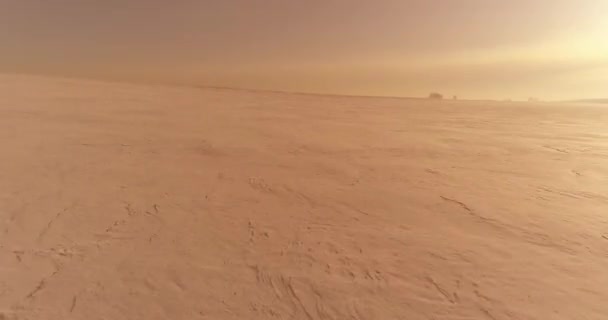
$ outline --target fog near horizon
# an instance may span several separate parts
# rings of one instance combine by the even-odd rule
[[[587,0],[577,2],[540,0],[490,1],[471,0],[455,1],[319,1],[194,1],[133,0],[87,1],[65,0],[50,1],[23,0],[19,1],[2,1],[0,13],[0,72],[30,73],[115,79],[324,93],[389,96],[420,96],[432,91],[469,98],[522,99],[533,96],[544,99],[604,98],[608,74],[608,45],[604,42],[608,25],[608,2]]]

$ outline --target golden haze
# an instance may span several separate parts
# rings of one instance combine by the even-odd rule
[[[546,99],[602,98],[608,78],[608,48],[605,37],[608,26],[608,2],[600,0],[464,1],[337,1],[200,1],[196,0],[106,1],[45,1],[23,0],[4,3],[0,13],[1,71],[80,76],[117,79],[313,92],[364,95],[421,96],[433,90],[470,98],[519,99],[535,96]]]

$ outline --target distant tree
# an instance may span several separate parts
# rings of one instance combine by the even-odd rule
[[[438,100],[439,100],[443,99],[443,95],[442,95],[439,93],[433,92],[429,94],[429,99]]]

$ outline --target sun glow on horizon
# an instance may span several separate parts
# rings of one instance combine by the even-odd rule
[[[313,0],[305,2],[270,0],[258,5],[246,0],[220,2],[211,0],[149,1],[130,0],[97,2],[20,0],[4,5],[0,18],[6,27],[0,29],[0,41],[3,51],[0,57],[0,72],[22,72],[161,82],[325,93],[404,96],[420,96],[437,89],[464,96],[490,98],[538,96],[548,99],[569,99],[608,95],[605,90],[608,69],[608,1],[600,0],[491,0],[427,1],[419,0],[335,1]]]

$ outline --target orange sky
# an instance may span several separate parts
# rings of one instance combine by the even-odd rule
[[[311,92],[403,96],[422,96],[433,90],[469,98],[524,99],[531,96],[547,99],[596,98],[608,95],[608,0],[306,0],[0,0],[0,71],[66,75]]]

